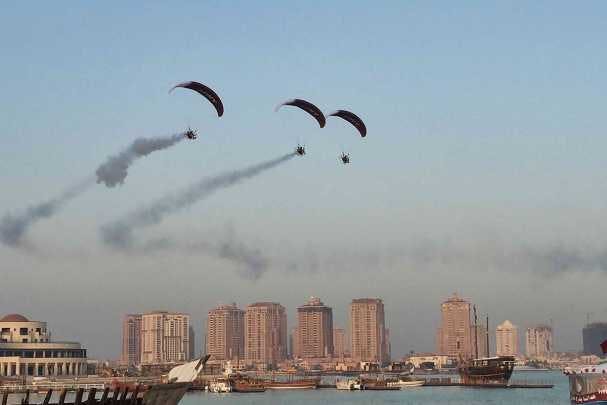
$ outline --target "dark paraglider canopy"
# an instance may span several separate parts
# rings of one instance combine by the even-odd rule
[[[180,83],[170,89],[169,92],[170,93],[176,88],[184,88],[192,90],[200,94],[206,98],[215,108],[219,117],[223,116],[224,109],[223,104],[220,98],[217,93],[210,88],[205,85],[198,82],[192,81]]]
[[[360,133],[361,137],[365,137],[367,132],[366,127],[364,123],[358,116],[353,113],[349,111],[343,110],[338,110],[328,115],[333,116],[339,117],[347,121],[355,127]]]
[[[305,111],[314,117],[318,121],[320,128],[324,127],[326,122],[325,117],[321,110],[313,104],[305,100],[301,99],[291,99],[279,104],[274,111],[278,111],[282,106],[292,106],[297,107]]]

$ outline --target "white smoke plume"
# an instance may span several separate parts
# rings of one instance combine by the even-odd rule
[[[126,177],[127,177],[129,168],[135,160],[148,155],[152,152],[168,148],[187,138],[185,132],[181,132],[170,136],[151,138],[138,138],[126,149],[118,154],[108,157],[105,163],[101,164],[96,171],[97,179],[97,183],[102,183],[109,187],[114,187],[119,184],[123,184]]]
[[[36,222],[42,219],[49,218],[62,208],[68,202],[86,191],[89,187],[93,185],[93,178],[89,178],[74,185],[57,197],[36,205],[31,206],[23,213],[19,215],[6,214],[0,222],[0,241],[7,246],[18,247],[24,245],[24,239],[28,229]]]
[[[136,210],[122,219],[101,227],[101,236],[104,243],[111,247],[121,249],[129,249],[133,247],[133,231],[137,229],[151,226],[160,223],[164,218],[197,202],[208,197],[217,191],[238,184],[244,180],[252,178],[293,158],[297,154],[291,153],[284,156],[241,169],[206,178],[177,193],[166,196],[147,206]]]

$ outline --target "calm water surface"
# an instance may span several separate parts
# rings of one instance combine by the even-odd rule
[[[190,393],[181,401],[180,405],[212,404],[261,405],[275,405],[284,404],[288,405],[319,404],[333,404],[337,405],[356,404],[450,404],[458,405],[495,404],[501,405],[512,404],[534,404],[569,405],[568,379],[559,372],[521,372],[514,375],[512,380],[532,380],[552,383],[556,386],[551,389],[480,389],[456,387],[422,387],[398,391],[339,391],[332,389],[281,391],[274,391],[270,390],[263,393],[240,394],[236,393],[223,394],[201,393]]]

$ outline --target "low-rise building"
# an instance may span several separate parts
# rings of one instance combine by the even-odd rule
[[[416,369],[439,369],[446,368],[452,365],[453,359],[449,356],[445,354],[425,353],[417,353],[409,356],[406,360],[407,363],[411,363]]]
[[[47,322],[31,321],[22,315],[16,314],[9,314],[0,319],[0,377],[29,376],[46,376],[69,377],[87,374],[87,353],[78,342],[55,342],[51,340],[51,334],[47,327]]]

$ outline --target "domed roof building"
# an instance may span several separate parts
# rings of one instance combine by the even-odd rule
[[[9,314],[0,319],[0,322],[29,322],[29,320],[24,316],[20,314]]]
[[[47,327],[46,322],[32,321],[20,314],[9,314],[0,318],[0,377],[27,376],[51,376],[68,377],[86,374],[87,364],[87,357],[86,350],[81,347],[80,343],[74,342],[55,342],[51,340],[51,334]]]

